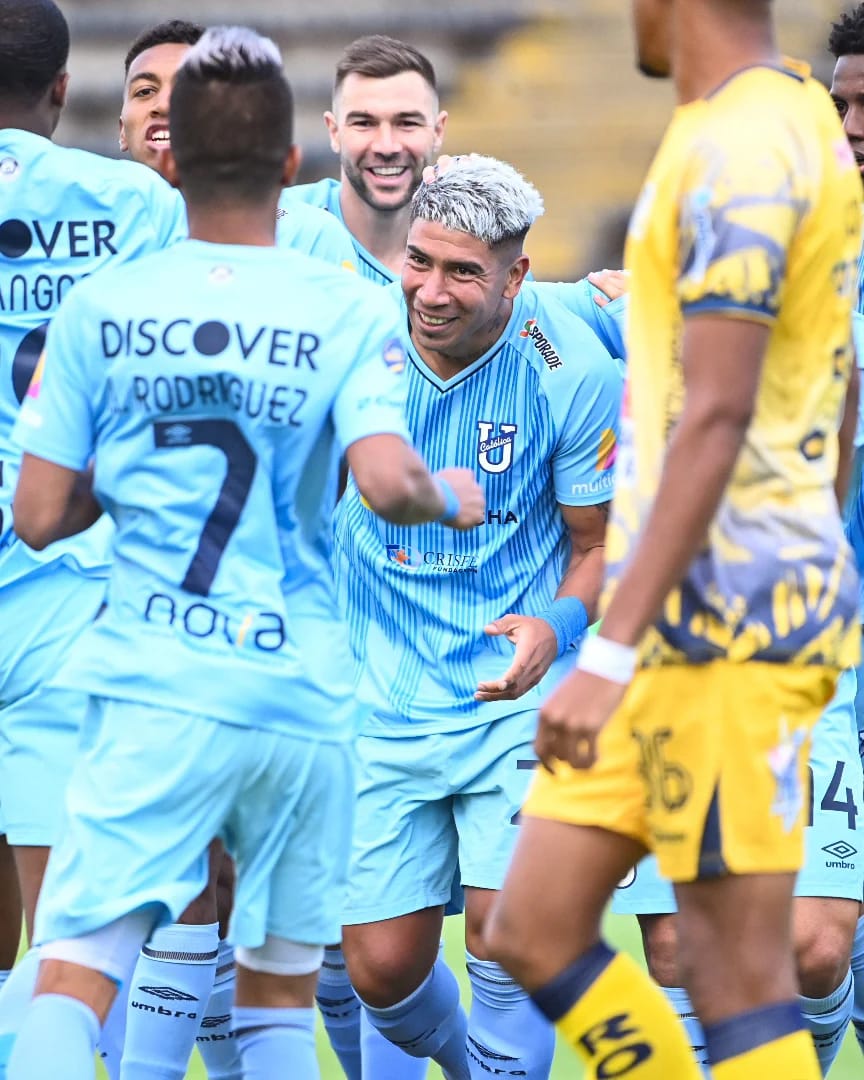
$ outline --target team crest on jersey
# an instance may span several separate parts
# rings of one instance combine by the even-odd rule
[[[482,470],[490,474],[499,474],[508,470],[512,465],[514,440],[519,427],[515,424],[505,423],[497,424],[487,421],[478,421],[478,461]]]
[[[768,762],[776,783],[776,791],[770,812],[782,818],[784,829],[790,833],[797,821],[803,806],[803,787],[799,774],[798,760],[800,748],[805,739],[805,731],[799,730],[789,733],[784,717],[781,721],[782,732],[779,744],[768,752]]]
[[[406,353],[400,341],[396,337],[387,342],[384,348],[382,355],[383,360],[387,368],[397,374],[403,373],[406,361]]]

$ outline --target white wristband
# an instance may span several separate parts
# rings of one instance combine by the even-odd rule
[[[631,681],[636,669],[638,653],[637,648],[615,642],[598,635],[586,637],[580,649],[576,666],[581,670],[625,686]]]

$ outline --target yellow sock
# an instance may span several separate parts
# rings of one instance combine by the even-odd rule
[[[772,1042],[765,1043],[749,1051],[722,1061],[710,1067],[713,1080],[767,1080],[774,1077],[784,1080],[820,1080],[822,1075],[810,1033],[805,1030],[800,1030]]]
[[[625,954],[612,952],[604,945],[599,945],[551,984],[532,996],[543,1012],[554,1022],[565,1039],[588,1064],[587,1078],[626,1077],[631,1080],[701,1080],[701,1073],[689,1047],[681,1024],[662,992],[636,963]]]

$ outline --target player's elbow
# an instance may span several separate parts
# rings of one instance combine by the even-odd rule
[[[25,496],[16,495],[13,506],[14,531],[16,535],[25,545],[37,551],[42,551],[57,538],[57,524],[52,514],[41,508],[36,501]]]

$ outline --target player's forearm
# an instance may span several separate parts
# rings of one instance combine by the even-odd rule
[[[704,542],[707,532],[732,473],[746,433],[747,425],[744,417],[736,419],[728,415],[687,415],[686,409],[670,442],[656,497],[635,550],[620,580],[602,624],[601,632],[606,638],[628,645],[636,646],[651,623],[657,618],[670,591],[679,584]]]
[[[569,563],[556,593],[556,599],[567,597],[574,597],[579,599],[585,607],[589,623],[596,619],[598,606],[603,584],[605,563],[603,544],[599,544],[586,551],[573,550]]]
[[[92,491],[92,475],[90,471],[73,475],[69,485],[43,485],[32,476],[25,456],[13,507],[14,529],[20,539],[35,550],[41,550],[53,543],[84,531],[97,521],[103,512]],[[31,464],[37,459],[29,459]]]

